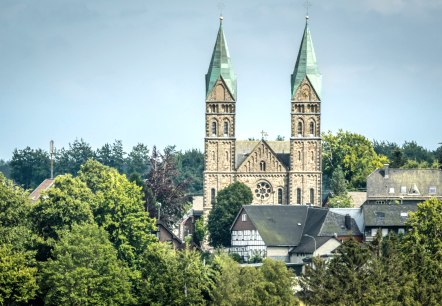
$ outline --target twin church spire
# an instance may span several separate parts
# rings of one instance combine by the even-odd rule
[[[223,19],[221,15],[220,20],[220,24],[208,71],[206,75],[206,97],[209,95],[219,78],[221,77],[236,101],[237,81],[233,68],[229,52],[222,25]],[[291,76],[291,95],[292,97],[306,76],[319,97],[321,96],[322,82],[322,78],[317,63],[312,39],[307,20],[305,27],[298,54],[293,73]]]

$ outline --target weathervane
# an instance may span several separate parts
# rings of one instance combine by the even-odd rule
[[[310,2],[310,0],[306,0],[304,3],[304,7],[306,8],[306,15],[305,17],[307,21],[309,18],[309,8],[313,5]]]

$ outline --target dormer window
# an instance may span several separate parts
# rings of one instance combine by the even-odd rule
[[[429,189],[429,194],[436,194],[437,191],[435,186],[430,186]]]

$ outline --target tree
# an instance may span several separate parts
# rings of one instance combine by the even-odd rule
[[[207,227],[205,223],[205,219],[204,216],[201,216],[195,223],[195,229],[193,235],[193,240],[197,245],[201,245],[207,235]]]
[[[404,158],[403,153],[401,149],[397,148],[392,153],[391,164],[389,165],[393,168],[400,168],[404,165],[406,161]]]
[[[122,140],[117,140],[111,145],[106,143],[102,148],[97,150],[96,155],[97,160],[104,165],[115,168],[121,173],[123,173],[124,164],[125,160],[124,157],[125,153],[123,149]]]
[[[45,179],[50,177],[50,161],[48,153],[40,149],[35,150],[28,147],[24,148],[26,149],[20,150],[15,149],[10,163],[11,171],[11,178],[18,184],[27,189],[30,188],[35,188]]]
[[[95,207],[96,200],[94,195],[84,182],[77,178],[73,178],[71,174],[56,177],[53,186],[42,195],[37,203],[33,206],[31,215],[38,234],[45,238],[51,238],[58,239],[58,232],[64,229],[68,230],[75,224],[94,223],[91,207]]]
[[[147,146],[141,143],[139,143],[133,147],[131,152],[128,155],[125,161],[126,165],[126,174],[131,175],[135,173],[139,174],[142,178],[146,177],[150,169],[149,148],[148,150]]]
[[[5,177],[9,178],[11,170],[10,163],[11,162],[5,161],[2,159],[0,159],[0,172],[2,172],[3,173]]]
[[[338,165],[334,170],[331,177],[330,182],[330,187],[334,195],[340,196],[341,195],[346,195],[347,193],[347,183],[345,179],[344,173],[342,170],[341,166]]]
[[[430,164],[432,164],[434,158],[432,154],[427,150],[420,146],[414,141],[407,142],[407,140],[403,145],[402,147],[403,153],[406,159],[410,160],[414,160],[418,162],[422,162],[425,161]]]
[[[14,251],[12,244],[0,244],[0,305],[16,305],[20,303],[26,303],[30,300],[33,299],[38,289],[38,286],[36,280],[37,269],[33,263],[32,255],[28,252],[24,252]]]
[[[434,153],[435,156],[438,163],[439,169],[441,169],[442,171],[442,146],[439,146]]]
[[[109,239],[114,245],[118,252],[118,258],[127,262],[131,265],[135,264],[138,257],[146,248],[148,244],[157,239],[151,234],[154,230],[154,220],[149,218],[144,210],[143,203],[143,198],[140,187],[128,180],[125,175],[119,174],[117,170],[103,165],[97,161],[89,160],[80,168],[79,177],[89,188],[94,193],[95,197],[92,208],[95,221],[98,225],[103,227],[109,233]]]
[[[95,224],[86,224],[80,225],[74,224],[71,231],[64,231],[55,246],[53,252],[53,258],[42,264],[41,286],[44,293],[44,302],[48,305],[112,305],[131,304],[134,300],[130,293],[131,286],[128,275],[128,271],[124,264],[117,259],[116,252],[109,240],[104,229],[100,228]]]
[[[249,187],[244,184],[239,182],[236,182],[219,191],[217,196],[215,205],[212,209],[209,215],[208,222],[209,241],[212,246],[217,247],[225,246],[224,247],[230,246],[231,242],[231,237],[230,228],[242,205],[251,204],[253,199],[253,195]]]
[[[442,270],[442,200],[432,198],[422,203],[418,204],[418,209],[415,213],[410,212],[407,224],[413,229],[405,234],[402,248],[402,252],[407,255],[405,259],[406,266],[414,277],[415,280],[413,288],[414,300],[424,305],[437,305],[442,299]]]
[[[345,195],[334,196],[330,198],[328,203],[328,207],[333,208],[349,208],[353,207],[352,205],[352,201],[351,197],[347,194],[343,194]]]
[[[179,175],[176,158],[176,152],[174,147],[166,147],[163,154],[154,147],[152,153],[150,160],[151,169],[148,175],[145,189],[147,206],[149,213],[152,218],[158,217],[158,209],[157,202],[161,203],[161,211],[160,220],[170,227],[180,220],[190,205],[190,200],[186,193],[188,182],[176,182],[176,179]]]
[[[81,165],[91,158],[95,158],[95,154],[90,145],[82,139],[76,139],[73,143],[69,143],[69,148],[67,149],[62,148],[59,152],[56,152],[55,159],[55,168],[57,174],[64,174],[69,173],[75,176],[80,169]]]
[[[330,132],[322,134],[323,144],[323,171],[324,175],[330,177],[336,167],[341,166],[350,188],[364,188],[366,184],[366,177],[374,170],[383,166],[388,160],[385,156],[376,154],[374,150],[373,145],[368,139],[361,135],[340,130],[335,136]]]
[[[385,141],[381,141],[373,140],[373,147],[375,151],[378,155],[383,155],[387,157],[390,161],[393,159],[393,153],[397,150],[401,150],[397,143],[393,142]]]
[[[185,153],[177,152],[177,168],[179,175],[176,181],[178,183],[182,183],[187,184],[186,192],[192,194],[201,194],[203,189],[203,181],[204,159],[204,155],[200,151],[196,149],[192,149],[184,152]]]
[[[211,281],[209,277],[209,267],[205,265],[200,258],[198,253],[190,250],[179,251],[172,249],[170,245],[159,243],[150,244],[144,254],[140,270],[143,281],[141,287],[141,303],[144,305],[205,305],[205,298],[209,293],[211,286]]]

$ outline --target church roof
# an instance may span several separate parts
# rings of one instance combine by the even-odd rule
[[[290,141],[265,141],[269,146],[275,153],[277,157],[288,170],[290,163]],[[235,163],[236,168],[240,166],[242,163],[258,144],[261,140],[254,140],[250,141],[246,140],[240,140],[235,143],[236,156]]]
[[[314,88],[314,89],[319,98],[321,96],[322,78],[317,63],[315,54],[311,35],[310,30],[308,26],[308,22],[306,22],[304,32],[299,50],[297,59],[293,73],[291,77],[291,95],[293,96],[301,83],[306,76]]]
[[[213,51],[211,60],[208,71],[206,75],[206,98],[212,90],[217,81],[221,78],[224,82],[233,96],[236,101],[237,83],[236,78],[231,62],[230,56],[226,40],[224,34],[222,26],[222,17],[220,17],[220,25],[217,37]]]

